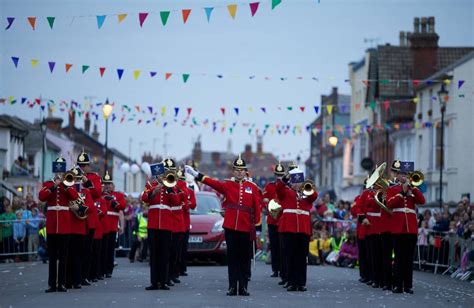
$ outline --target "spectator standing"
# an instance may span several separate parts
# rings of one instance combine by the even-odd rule
[[[5,212],[0,215],[0,225],[2,229],[3,249],[3,254],[9,254],[7,256],[6,263],[15,262],[12,258],[14,251],[14,246],[15,248],[13,237],[13,221],[16,220],[16,216],[13,211],[12,206],[8,203],[5,208]]]
[[[26,225],[24,220],[22,220],[23,211],[21,210],[17,210],[15,214],[16,215],[16,219],[13,224],[13,237],[15,245],[15,252],[20,253],[24,253],[25,251],[26,228]],[[20,254],[15,257],[16,261],[20,261]]]
[[[37,207],[32,207],[31,213],[31,217],[30,219],[26,221],[27,233],[28,252],[31,253],[35,252],[38,250],[39,240],[39,234],[38,236],[39,229],[39,225],[41,221],[40,217],[39,216],[39,211]],[[30,260],[35,259],[36,259],[36,254],[30,254]]]

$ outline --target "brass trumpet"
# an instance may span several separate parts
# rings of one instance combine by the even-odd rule
[[[66,172],[68,173],[65,173],[62,179],[63,184],[68,187],[75,185],[74,174],[70,172]]]
[[[309,180],[307,180],[303,183],[302,188],[302,192],[305,196],[309,196],[315,193],[316,187],[313,181]]]
[[[162,177],[162,182],[164,186],[171,188],[177,185],[177,177],[176,172],[175,172],[171,170],[166,170]]]
[[[420,186],[424,181],[424,175],[421,171],[417,170],[410,174],[409,179],[411,186],[416,187]]]

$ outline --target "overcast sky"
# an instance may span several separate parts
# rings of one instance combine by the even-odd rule
[[[0,40],[0,97],[25,97],[84,102],[86,96],[94,103],[103,102],[106,97],[117,104],[138,105],[145,110],[151,105],[159,114],[162,106],[167,106],[167,115],[150,124],[144,122],[152,116],[140,114],[132,121],[119,122],[121,111],[116,109],[118,119],[109,123],[109,145],[128,155],[130,137],[133,158],[137,159],[144,150],[163,154],[165,142],[167,154],[180,158],[190,154],[193,142],[201,135],[203,151],[225,151],[230,139],[234,154],[242,151],[246,143],[256,144],[255,128],[263,128],[265,124],[301,125],[304,133],[281,135],[268,131],[263,140],[265,151],[271,151],[282,159],[293,159],[299,154],[305,159],[309,152],[309,134],[303,128],[315,119],[314,106],[319,104],[321,94],[328,94],[333,86],[339,87],[341,93],[350,95],[350,89],[344,80],[348,78],[348,63],[360,60],[369,44],[363,39],[377,39],[379,44],[398,44],[399,31],[413,31],[413,17],[435,16],[440,46],[474,46],[474,0],[320,0],[284,0],[274,11],[270,9],[270,1],[262,1],[255,16],[251,17],[247,1],[213,1],[209,0],[179,1],[118,1],[0,0],[1,21]],[[0,112],[15,115],[31,121],[40,116],[39,108],[30,109],[19,103],[12,105],[0,105]],[[197,121],[210,120],[208,128],[181,126],[188,107]],[[120,26],[116,16],[108,16],[99,31],[95,15],[129,13]],[[184,84],[180,75],[174,75],[166,81],[164,72],[190,73],[189,80]],[[158,12],[172,10],[167,25],[163,27]],[[138,22],[138,12],[152,12],[141,29]],[[235,21],[230,18],[226,5],[238,3]],[[183,25],[180,9],[193,9],[187,22]],[[32,32],[27,16],[38,16],[36,30]],[[105,121],[99,118],[100,140],[104,141]],[[203,7],[215,7],[208,24]],[[53,31],[47,25],[46,16],[56,16]],[[10,30],[4,31],[9,16],[17,17]],[[242,123],[256,123],[251,136]],[[49,71],[47,61],[57,62],[53,75]],[[175,106],[181,108],[177,123],[173,122]],[[17,70],[12,63],[11,56],[21,57]],[[122,81],[117,80],[117,68],[125,69]],[[78,65],[89,64],[90,70],[82,74]],[[142,70],[139,80],[133,80],[133,70]],[[74,63],[69,73],[65,74],[64,63]],[[217,132],[212,133],[212,121],[219,121]],[[32,68],[30,59],[39,59],[38,67]],[[101,66],[108,67],[103,77],[98,72]],[[230,135],[228,128],[235,122],[239,122]],[[226,133],[221,133],[222,121],[227,123]],[[150,78],[149,71],[158,71],[158,76]],[[220,107],[226,107],[226,117],[222,116]],[[54,115],[68,117],[57,109]],[[239,107],[239,116],[235,115],[234,107]],[[287,111],[286,106],[294,106],[293,111]],[[299,110],[299,106],[306,106],[304,113]],[[264,80],[264,76],[272,76],[273,80]],[[161,128],[166,120],[170,124],[165,128]],[[83,119],[76,118],[82,128]],[[296,80],[296,76],[304,76],[303,80]],[[259,107],[267,107],[264,114]],[[145,120],[138,126],[140,117]],[[289,77],[285,82],[279,77]],[[314,75],[319,81],[310,80]]]

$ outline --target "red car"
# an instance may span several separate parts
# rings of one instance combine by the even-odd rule
[[[196,192],[196,208],[190,212],[190,232],[188,244],[188,260],[191,261],[196,259],[203,260],[212,260],[224,265],[226,264],[226,254],[227,250],[224,233],[224,229],[222,228],[223,220],[221,213],[221,201],[215,193],[209,192],[201,192]]]

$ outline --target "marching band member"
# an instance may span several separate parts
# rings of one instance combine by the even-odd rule
[[[105,217],[107,214],[107,205],[105,200],[102,196],[94,202],[97,215],[97,223],[96,227],[94,231],[92,255],[90,271],[88,276],[90,281],[96,282],[104,276],[101,267],[102,262],[101,259],[102,247],[102,243],[103,233],[105,229]]]
[[[247,165],[240,155],[233,163],[233,170],[234,180],[219,181],[204,175],[198,172],[191,167],[186,165],[185,169],[187,173],[195,177],[199,181],[211,187],[225,197],[222,207],[225,212],[224,217],[223,227],[225,231],[225,235],[229,265],[228,264],[229,287],[227,294],[229,296],[241,295],[248,296],[248,271],[250,259],[249,257],[251,246],[248,244],[255,239],[255,226],[259,222],[261,217],[260,209],[261,199],[260,192],[256,185],[246,180]]]
[[[393,210],[392,218],[393,222],[392,227],[393,244],[395,253],[394,268],[394,284],[393,293],[406,293],[413,294],[413,258],[417,241],[417,235],[418,231],[416,209],[416,204],[425,204],[425,199],[422,192],[416,187],[410,184],[408,175],[414,171],[414,162],[401,162],[400,171],[397,176],[399,183],[390,187],[387,191],[387,206]]]
[[[194,178],[190,175],[185,173],[183,168],[181,171],[184,178],[185,183],[188,193],[188,202],[185,202],[185,206],[183,208],[183,212],[184,222],[186,229],[185,235],[183,241],[180,259],[180,276],[187,276],[187,257],[188,245],[190,229],[190,210],[195,209],[197,204],[196,201],[195,192],[200,190]],[[183,184],[179,184],[183,181],[183,177],[177,184],[184,186]],[[190,164],[194,169],[195,164],[192,162]]]
[[[269,182],[264,188],[262,204],[267,214],[267,220],[269,240],[270,244],[272,273],[271,277],[279,277],[280,269],[280,245],[278,229],[278,221],[279,217],[273,217],[268,209],[268,205],[271,200],[278,202],[278,199],[276,195],[276,181],[274,182]],[[274,169],[274,174],[277,180],[281,179],[285,174],[285,170],[282,164],[278,163]]]
[[[366,246],[367,225],[361,224],[366,216],[364,205],[364,195],[363,191],[360,195],[356,196],[350,210],[352,217],[357,217],[357,224],[356,229],[357,241],[359,256],[359,271],[360,277],[359,282],[366,283],[370,280],[369,275],[367,258],[368,258]],[[364,187],[366,182],[364,181]]]
[[[126,200],[124,194],[120,192],[115,191],[115,187],[112,179],[107,170],[103,177],[102,182],[104,186],[104,194],[103,198],[106,200],[107,210],[106,221],[108,234],[107,237],[105,264],[104,273],[105,271],[106,278],[111,278],[113,274],[116,239],[118,229],[119,219],[119,212],[125,209],[126,205]]]
[[[141,200],[149,205],[148,218],[148,236],[150,252],[150,277],[151,285],[145,288],[148,290],[155,290],[160,289],[165,290],[169,290],[168,285],[167,287],[170,256],[170,250],[173,225],[173,219],[171,211],[171,207],[175,207],[180,206],[182,200],[176,187],[168,187],[164,185],[164,180],[157,177],[164,174],[165,168],[163,163],[159,163],[150,165],[152,174],[155,178],[152,182],[148,182],[142,195]]]
[[[309,239],[312,233],[310,213],[312,206],[318,195],[314,188],[314,184],[309,181],[304,183],[304,172],[296,167],[276,183],[276,194],[282,207],[282,215],[279,221],[279,232],[282,233],[283,243],[287,254],[288,274],[288,284],[287,291],[306,291],[307,258],[309,246]]]
[[[66,170],[66,162],[61,156],[53,162],[53,173],[55,173],[55,178],[44,183],[42,188],[39,193],[39,200],[46,203],[47,208],[46,221],[47,242],[49,259],[49,271],[48,282],[49,288],[45,290],[46,293],[55,292],[66,292],[65,284],[66,274],[66,260],[70,227],[69,203],[78,199],[79,196],[73,185],[72,173],[63,179],[63,175]]]

